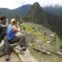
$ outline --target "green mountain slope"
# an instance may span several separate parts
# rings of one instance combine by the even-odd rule
[[[29,46],[28,47],[29,48],[30,52],[32,55],[38,62],[61,62],[62,61],[62,56],[58,55],[58,53],[57,53],[60,50],[61,41],[55,32],[52,32],[51,30],[39,24],[34,24],[34,23],[22,23],[21,26],[23,28],[25,27],[25,32],[27,33],[27,38],[28,38],[28,41],[27,41]],[[51,54],[46,54],[46,53],[44,53],[42,51],[40,52],[40,51],[34,49],[35,48],[46,50],[46,52],[51,52]],[[39,39],[41,40],[39,44]],[[53,37],[52,35],[54,35]],[[51,41],[50,43],[49,41]],[[48,42],[49,42],[49,43]]]
[[[29,21],[35,23],[41,24],[44,25],[44,26],[49,28],[53,31],[57,32],[57,34],[62,36],[61,33],[62,35],[62,27],[61,29],[62,23],[62,18],[58,17],[59,16],[52,15],[48,13],[47,13],[43,10],[44,9],[40,7],[39,3],[35,2],[37,3],[34,3],[30,9],[27,14],[24,18],[25,21]]]
[[[18,15],[20,17],[25,16],[31,6],[32,5],[26,4],[28,5],[24,5],[15,9],[11,10],[11,9],[4,8],[0,8],[0,15],[4,15],[8,17],[9,19],[13,17],[13,15]]]

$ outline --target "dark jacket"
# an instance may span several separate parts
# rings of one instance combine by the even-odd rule
[[[4,37],[6,34],[7,26],[2,24],[0,24],[0,43],[1,41]]]

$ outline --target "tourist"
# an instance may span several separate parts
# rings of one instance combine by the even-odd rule
[[[0,19],[0,43],[6,34],[6,30],[7,26],[6,24],[7,18],[5,16],[1,16]]]
[[[16,36],[17,31],[18,32],[21,32],[19,25],[18,25],[16,20],[14,19],[15,18],[11,19],[9,26],[7,28],[7,36],[5,38],[5,50],[6,56],[6,60],[9,60],[10,58],[10,44],[18,43],[18,47],[17,45],[18,49],[25,50],[26,49],[25,46],[25,36],[21,35],[22,36]]]

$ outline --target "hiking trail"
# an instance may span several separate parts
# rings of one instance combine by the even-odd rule
[[[31,55],[29,49],[25,50],[27,51],[23,51],[20,53],[18,53],[16,49],[17,56],[18,55],[22,62],[37,62],[35,58]]]

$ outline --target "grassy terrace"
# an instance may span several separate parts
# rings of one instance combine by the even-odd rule
[[[34,34],[35,35],[39,38],[44,41],[48,40],[47,39],[44,35],[40,35],[40,33],[41,32],[37,31],[36,27],[34,28],[33,26],[35,25],[27,23],[23,23],[22,22],[21,27],[25,27],[25,31],[28,33]]]
[[[37,26],[31,23],[22,23],[21,26],[22,28],[25,27],[25,31],[28,33],[30,33],[34,35],[38,38],[42,40],[43,42],[43,44],[47,49],[48,50],[55,53],[59,48],[60,44],[61,44],[60,40],[56,34],[56,41],[49,43],[51,44],[46,44],[47,38],[46,36],[42,35],[38,29],[35,27]],[[39,61],[37,62],[62,62],[62,57],[54,55],[55,54],[49,55],[38,52],[34,51],[30,46],[29,48],[31,53],[34,57],[35,58]],[[31,47],[38,47],[39,46],[38,41],[37,43],[35,38],[34,43],[32,43],[33,46]],[[43,30],[45,29],[40,29]]]

